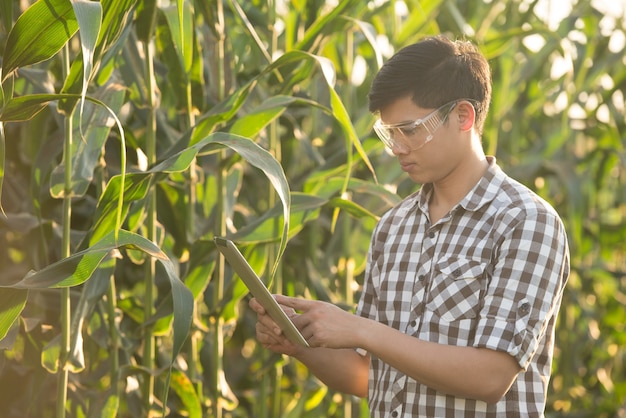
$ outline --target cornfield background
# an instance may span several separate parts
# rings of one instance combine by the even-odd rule
[[[394,51],[425,36],[439,33],[476,42],[491,62],[495,94],[484,134],[484,147],[506,171],[552,203],[563,217],[570,239],[573,266],[557,329],[557,349],[546,414],[550,417],[626,417],[626,152],[624,148],[626,67],[624,9],[616,16],[594,1],[551,2],[563,19],[546,21],[545,1],[529,0],[343,0],[174,0],[0,0],[0,51],[2,63],[0,99],[0,348],[1,417],[367,417],[366,402],[328,390],[298,362],[266,352],[254,342],[254,316],[247,308],[246,289],[215,251],[213,235],[228,235],[234,239],[273,292],[327,300],[352,310],[358,297],[370,234],[379,216],[418,186],[406,179],[372,132],[366,94],[374,73]]]

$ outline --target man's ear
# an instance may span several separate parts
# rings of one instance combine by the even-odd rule
[[[474,127],[476,114],[473,106],[469,102],[465,101],[460,101],[457,106],[457,115],[460,128],[464,131],[470,131]]]

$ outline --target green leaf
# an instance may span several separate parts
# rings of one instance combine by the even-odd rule
[[[172,147],[172,152],[176,152],[205,138],[213,132],[217,124],[231,120],[237,113],[243,105],[256,84],[255,80],[252,80],[233,93],[229,95],[221,102],[212,108],[211,111],[198,120],[191,133],[182,137],[180,141]]]
[[[106,0],[99,2],[102,4],[103,14],[98,35],[98,39],[94,47],[92,62],[92,73],[101,70],[104,64],[117,55],[124,45],[127,36],[130,31],[130,25],[132,22],[132,14],[136,0]],[[70,71],[64,82],[61,93],[68,93],[79,94],[82,90],[84,85],[82,75],[84,74],[83,55],[80,55],[73,60]],[[76,101],[68,101],[60,104],[59,108],[67,113],[74,105]],[[109,73],[105,71],[105,74],[98,73],[98,77],[102,76],[99,84],[104,84],[105,80],[109,79]]]
[[[339,30],[332,22],[340,17],[345,12],[356,6],[359,0],[345,0],[337,3],[334,7],[330,8],[328,13],[320,16],[313,23],[306,31],[302,39],[296,45],[294,49],[305,51],[310,51],[322,37],[323,31],[333,27],[333,30]]]
[[[272,268],[271,277],[273,277],[279,265],[283,253],[286,247],[289,228],[290,198],[290,192],[287,180],[282,167],[278,161],[267,151],[249,139],[231,134],[218,132],[211,135],[203,140],[196,143],[195,147],[203,147],[212,142],[219,143],[229,147],[238,153],[251,164],[261,170],[269,180],[281,200],[283,209],[283,225],[280,243],[277,253],[277,257]]]
[[[74,373],[82,371],[85,366],[85,362],[83,348],[83,324],[87,321],[101,299],[106,293],[110,286],[110,280],[114,272],[116,261],[115,257],[107,257],[94,272],[90,280],[88,280],[82,288],[78,302],[73,308],[70,331],[70,339],[69,362]]]
[[[87,0],[72,0],[71,3],[79,26],[79,30],[82,54],[83,66],[83,80],[81,94],[81,109],[80,114],[82,117],[84,103],[87,90],[94,66],[94,53],[102,22],[102,6],[100,2],[95,2]]]
[[[123,195],[123,207],[121,208],[122,216],[124,219],[131,203],[142,199],[146,196],[150,186],[151,176],[147,173],[131,173],[126,175],[124,179],[119,175],[112,177],[107,184],[99,199],[94,216],[94,224],[91,230],[91,242],[93,243],[99,240],[116,228],[117,223],[118,197]]]
[[[171,389],[176,393],[182,404],[182,410],[185,411],[185,416],[192,418],[202,418],[202,408],[193,384],[187,375],[178,370],[173,370],[171,377]]]
[[[9,330],[24,308],[28,294],[28,290],[22,289],[3,289],[0,292],[0,340],[4,338]]]
[[[304,98],[281,95],[276,95],[265,100],[262,104],[255,108],[250,112],[237,118],[234,122],[229,131],[234,134],[246,137],[254,138],[271,122],[282,115],[289,106],[297,104],[300,105],[306,105],[319,108],[326,112],[330,111],[318,103]]]
[[[107,184],[98,202],[92,230],[92,242],[101,238],[116,227],[119,197],[121,196],[121,188],[124,187],[122,212],[122,218],[126,217],[130,204],[145,198],[152,182],[164,177],[168,173],[182,172],[187,169],[197,154],[197,148],[188,148],[166,159],[145,172],[139,173],[129,173],[123,178],[119,175],[111,178]]]
[[[191,70],[193,62],[193,20],[192,5],[190,1],[186,0],[177,0],[176,4],[171,5],[162,9],[168,23],[172,37],[172,40],[177,53],[181,68],[186,76]]]
[[[142,0],[144,1],[139,1],[136,13],[137,17],[136,16],[135,29],[139,40],[145,43],[149,43],[154,35],[155,25],[156,25],[157,5],[157,0]]]
[[[190,252],[188,273],[184,278],[184,282],[194,296],[194,299],[202,298],[204,291],[208,285],[213,271],[215,267],[215,259],[210,257],[211,251],[216,247],[211,236],[209,240],[197,240],[192,246]]]
[[[274,107],[269,107],[265,106],[255,109],[250,113],[248,113],[237,119],[233,125],[229,130],[231,133],[247,137],[254,137],[272,121],[279,117],[286,110],[286,103],[293,102],[293,100],[289,100],[289,101],[278,104]]]
[[[13,23],[13,19],[14,3],[9,0],[0,0],[0,16],[1,20],[0,24],[5,28],[10,28]]]
[[[291,203],[289,229],[289,237],[293,236],[299,232],[306,224],[318,218],[320,213],[320,209],[330,202],[322,196],[291,192]],[[275,241],[275,219],[281,217],[281,207],[275,206],[269,210],[255,221],[241,228],[230,236],[230,238],[240,243],[258,243]]]
[[[37,94],[22,97],[11,100],[7,106],[3,108],[0,114],[0,120],[26,120],[18,118],[25,117],[27,119],[31,118],[46,107],[50,101],[71,98],[83,98],[79,95],[71,94]],[[120,180],[123,185],[126,172],[126,152],[124,131],[121,123],[115,113],[104,103],[87,95],[86,99],[97,104],[106,110],[110,118],[114,121],[118,128],[120,136],[121,158],[120,164],[121,168]],[[117,231],[120,227],[120,221],[123,204],[123,195],[119,194],[115,208],[116,216],[113,231]],[[108,118],[106,124],[108,126]]]
[[[350,177],[352,160],[352,152],[351,147],[354,147],[368,168],[375,180],[377,179],[372,165],[363,147],[352,123],[350,117],[334,87],[335,81],[335,71],[331,62],[327,59],[323,57],[300,51],[292,51],[283,55],[271,65],[264,69],[263,73],[266,74],[281,66],[296,62],[308,61],[317,65],[320,69],[324,77],[325,83],[330,96],[331,114],[338,121],[346,136],[348,167],[346,171],[346,179],[345,181],[346,187]]]
[[[254,40],[254,44],[259,52],[263,55],[267,63],[271,63],[272,58],[268,50],[267,45],[263,41],[256,30],[255,25],[251,23],[248,17],[245,12],[242,8],[237,1],[230,0],[229,3],[231,7],[235,13],[239,18],[244,27],[250,35],[253,40]]]
[[[4,182],[5,160],[5,148],[6,144],[5,140],[4,125],[0,120],[0,198],[2,195],[2,191]],[[2,205],[1,198],[0,200],[0,211],[4,215],[4,210]]]
[[[108,0],[102,1],[103,15],[101,29],[99,34],[100,38],[98,42],[98,49],[99,53],[95,57],[96,61],[100,60],[102,54],[116,53],[110,50],[114,45],[118,46],[118,41],[123,40],[123,35],[126,31],[127,27],[132,24],[135,8],[138,0]]]
[[[338,198],[331,199],[330,203],[336,208],[340,208],[345,210],[356,218],[369,217],[374,219],[378,219],[378,217],[370,211],[354,202],[343,198],[338,197]]]
[[[54,338],[43,347],[41,355],[41,365],[49,372],[53,374],[57,373],[59,369],[61,348],[60,343],[60,335]]]
[[[44,109],[52,101],[65,97],[60,95],[46,94],[38,94],[36,95],[28,95],[10,99],[6,104],[4,108],[0,109],[0,121],[11,122],[21,122],[29,120]]]
[[[119,404],[120,402],[119,395],[113,391],[106,393],[105,400],[104,404],[102,408],[98,409],[99,413],[98,416],[101,418],[115,418],[118,416]]]
[[[54,56],[78,30],[78,25],[71,2],[67,0],[39,0],[29,7],[18,19],[9,33],[3,56],[2,71],[3,79],[20,67],[30,65],[44,61]]]
[[[38,271],[31,271],[21,280],[14,284],[2,286],[17,289],[37,289],[70,287],[79,285],[88,280],[102,261],[112,250],[124,247],[128,247],[141,250],[150,256],[162,261],[168,260],[167,256],[155,245],[141,236],[122,230],[116,242],[114,233],[110,233],[91,247],[56,262]]]
[[[156,165],[147,172],[151,173],[170,173],[181,172],[187,170],[198,152],[197,146],[196,147],[188,148],[170,157]]]
[[[104,259],[112,250],[124,247],[140,250],[152,257],[156,258],[165,270],[171,289],[173,308],[173,325],[174,337],[172,362],[181,350],[190,329],[193,309],[193,296],[177,276],[173,265],[167,256],[154,244],[145,238],[127,231],[120,230],[117,241],[115,235],[111,233],[91,247],[53,264],[37,272],[32,272],[19,282],[9,286],[3,286],[13,289],[36,289],[75,286],[83,283],[91,277]],[[58,360],[58,350],[52,341],[50,347],[46,352],[42,361],[53,371]],[[0,334],[7,332],[8,328],[0,328]]]
[[[185,162],[193,156],[190,150],[200,151],[207,146],[214,144],[220,144],[231,148],[254,166],[260,169],[267,176],[280,198],[283,205],[283,231],[281,235],[281,242],[276,262],[273,271],[275,271],[286,246],[289,227],[290,192],[284,171],[276,159],[267,151],[248,138],[229,133],[219,132],[206,136],[202,136],[207,128],[201,124],[191,131],[189,142],[192,146],[173,155],[169,155],[166,160],[154,167],[154,170],[162,170],[171,166],[174,161],[178,162],[181,157],[186,155]],[[178,148],[184,141],[182,141],[173,148]]]
[[[70,154],[72,157],[71,184],[71,197],[83,196],[92,182],[94,170],[99,165],[105,143],[111,131],[111,112],[118,113],[122,106],[126,91],[119,85],[108,85],[97,92],[99,100],[108,105],[109,109],[90,103],[84,103],[80,113],[74,113],[74,141],[72,141]],[[65,194],[65,165],[62,161],[55,169],[51,175],[50,184],[51,195],[56,198],[63,198]]]
[[[10,99],[4,108],[0,109],[0,121],[11,122],[23,122],[31,119],[48,106],[49,102],[70,99],[81,99],[80,94],[33,94]],[[105,103],[95,98],[87,96],[86,99],[104,108],[108,109],[110,117],[114,118],[118,127],[122,127],[115,115],[108,107]]]

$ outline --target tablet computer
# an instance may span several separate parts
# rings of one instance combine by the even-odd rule
[[[214,239],[217,249],[224,255],[227,261],[241,278],[253,295],[265,309],[270,316],[279,326],[286,336],[291,342],[305,346],[309,346],[308,342],[304,338],[286,314],[281,308],[267,288],[232,241],[225,238],[216,236]]]

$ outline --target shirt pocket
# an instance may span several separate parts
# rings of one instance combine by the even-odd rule
[[[440,260],[436,263],[430,288],[427,309],[432,310],[441,320],[449,322],[464,319],[471,319],[477,317],[480,307],[480,296],[483,285],[487,263],[470,259],[461,259],[449,257]]]

